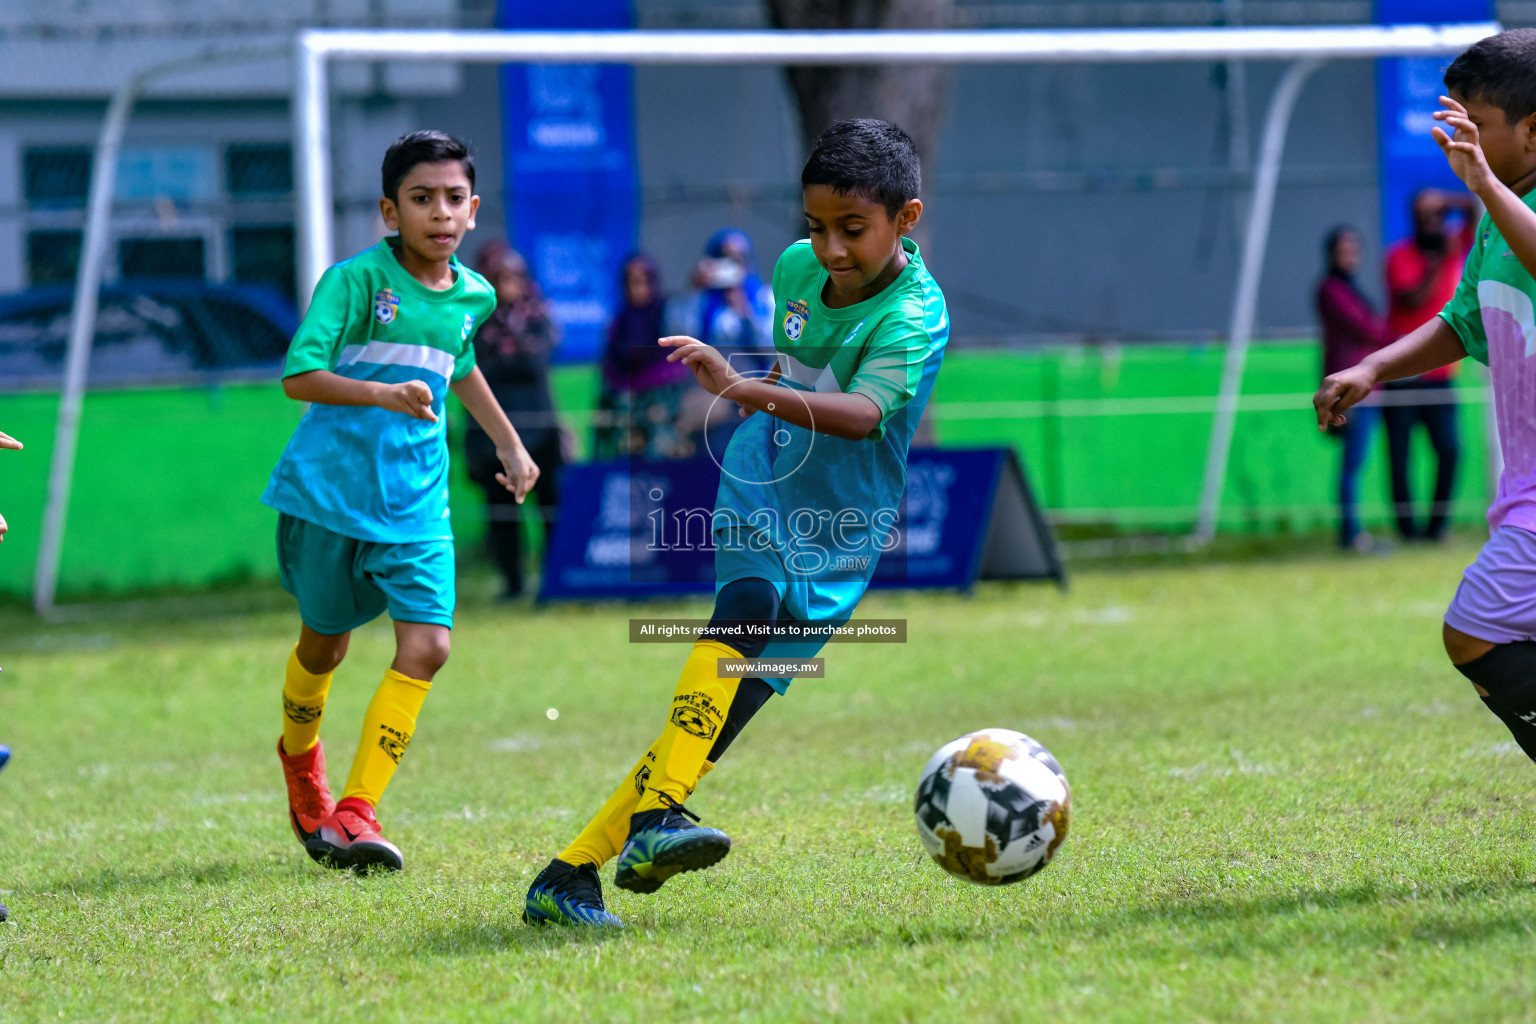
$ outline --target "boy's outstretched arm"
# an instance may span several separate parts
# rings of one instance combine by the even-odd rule
[[[461,379],[449,386],[495,445],[504,472],[496,474],[496,481],[514,495],[517,502],[521,503],[537,481],[540,471],[487,384],[478,366]]]
[[[1313,398],[1319,431],[1331,426],[1342,426],[1346,421],[1344,411],[1364,400],[1377,384],[1418,375],[1459,360],[1467,354],[1461,339],[1444,319],[1437,316],[1392,344],[1372,353],[1355,366],[1326,377]]]
[[[1442,149],[1452,169],[1481,201],[1510,249],[1527,273],[1536,276],[1536,213],[1493,174],[1481,149],[1478,125],[1471,121],[1464,106],[1450,97],[1442,96],[1439,101],[1445,109],[1435,112],[1434,117],[1454,130],[1454,137],[1438,126],[1431,132]]]
[[[424,381],[416,380],[393,384],[348,378],[326,370],[314,370],[283,378],[284,393],[292,399],[312,403],[347,406],[376,406],[435,423],[439,419],[433,410],[431,389]]]
[[[21,450],[23,447],[22,443],[16,440],[3,432],[0,432],[0,449]],[[4,536],[8,528],[3,515],[0,515],[0,542],[3,542]]]
[[[860,394],[821,393],[788,389],[761,378],[747,378],[736,372],[716,349],[690,337],[674,336],[659,339],[659,344],[674,349],[668,356],[668,362],[682,362],[693,371],[699,384],[712,393],[739,403],[743,408],[760,411],[800,427],[849,440],[861,440],[880,425],[882,414],[874,401]]]

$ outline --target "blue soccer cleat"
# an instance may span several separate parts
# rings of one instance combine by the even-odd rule
[[[3,769],[10,758],[11,754],[10,748],[4,744],[0,744],[0,769]]]
[[[635,814],[631,819],[629,836],[616,864],[615,885],[635,893],[654,893],[674,874],[707,868],[721,860],[731,849],[731,839],[722,830],[700,827],[687,819],[699,820],[682,806],[664,795],[665,808]]]
[[[605,910],[600,880],[595,866],[588,864],[577,866],[555,859],[537,876],[526,895],[523,921],[529,924],[556,923],[566,925],[624,928],[620,919]]]

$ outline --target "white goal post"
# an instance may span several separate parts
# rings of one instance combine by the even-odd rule
[[[334,261],[328,66],[335,60],[396,60],[506,63],[743,64],[770,65],[1117,63],[1247,60],[1291,61],[1271,98],[1263,132],[1232,305],[1228,345],[1203,482],[1195,537],[1204,542],[1215,533],[1284,141],[1295,101],[1309,75],[1329,59],[1450,55],[1499,30],[1497,22],[1440,25],[980,31],[486,31],[302,30],[295,35],[293,102],[298,298],[303,307],[323,271]],[[40,613],[53,607],[81,402],[94,327],[94,296],[99,282],[85,273],[90,253],[104,244],[104,227],[83,239],[82,271],[72,318],[68,363],[40,555],[33,596]],[[102,167],[100,151],[93,172],[92,203],[112,193],[96,181],[110,182],[111,168]]]

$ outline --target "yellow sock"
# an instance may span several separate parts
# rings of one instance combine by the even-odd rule
[[[743,656],[727,645],[713,640],[697,641],[681,673],[666,726],[649,751],[657,756],[636,808],[640,812],[664,807],[663,794],[680,804],[692,793],[703,773],[707,757],[717,738],[741,681],[740,677],[719,678],[717,662],[722,658],[739,659]]]
[[[314,675],[308,672],[298,660],[297,645],[288,662],[283,690],[283,749],[289,755],[301,754],[312,748],[317,741],[327,695],[334,673]]]
[[[617,854],[628,837],[629,822],[636,809],[657,759],[656,746],[654,742],[600,810],[571,844],[559,854],[559,859],[573,865],[590,864],[600,868]],[[700,779],[714,767],[712,762],[705,761],[699,773]]]
[[[359,746],[347,782],[343,798],[359,797],[377,806],[415,731],[416,721],[431,685],[430,681],[416,680],[390,668],[386,673],[367,710]]]

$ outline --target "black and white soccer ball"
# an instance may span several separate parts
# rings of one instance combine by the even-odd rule
[[[1001,729],[984,729],[960,737],[938,749],[925,767],[917,791],[914,809],[918,834],[927,852],[949,873],[982,885],[1006,885],[1028,878],[1049,864],[1067,833],[1071,808],[1070,787],[1059,763],[1044,746],[1023,733]]]

